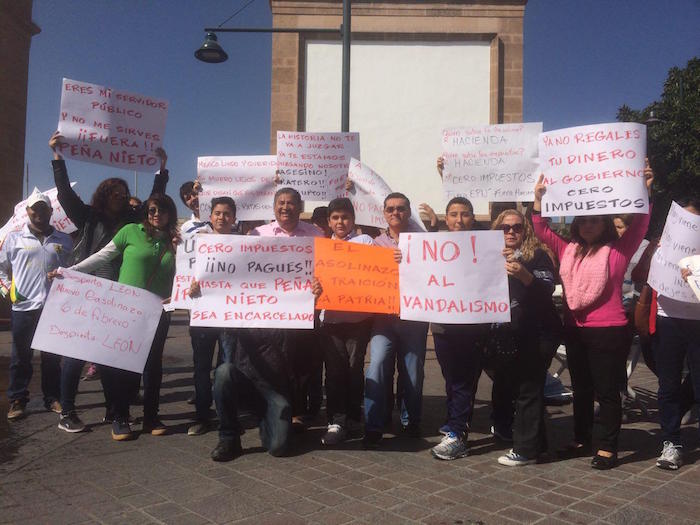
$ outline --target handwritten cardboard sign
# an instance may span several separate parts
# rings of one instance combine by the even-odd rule
[[[135,372],[142,374],[162,311],[161,298],[145,290],[67,269],[60,269],[63,277],[54,279],[37,327],[31,348]]]
[[[360,159],[360,142],[359,133],[318,133],[277,131],[277,162],[282,186],[289,186],[298,190],[304,199],[319,201],[331,199],[345,195],[344,189],[351,157]]]
[[[399,246],[404,257],[399,267],[401,300],[400,305],[400,319],[458,324],[510,322],[510,301],[505,262],[502,252],[504,244],[502,231],[471,231],[466,232],[422,233],[409,233],[400,235]]]
[[[193,299],[189,297],[189,291],[191,283],[194,279],[196,258],[195,251],[195,235],[183,238],[183,242],[178,245],[176,253],[176,270],[173,282],[170,305],[171,309],[188,309],[192,306]]]
[[[356,158],[351,158],[348,177],[353,184],[352,190],[345,194],[351,201],[354,207],[356,224],[381,228],[386,228],[387,224],[383,212],[383,203],[386,196],[390,194],[392,190],[380,175],[375,172],[368,166],[362,163]],[[426,231],[415,204],[411,202],[411,224],[421,230]]]
[[[69,234],[77,230],[77,229],[67,216],[65,211],[60,204],[57,197],[57,189],[53,188],[43,193],[50,199],[53,211],[51,218],[50,223],[56,230]],[[21,230],[28,221],[26,206],[27,201],[26,199],[15,205],[13,216],[9,219],[7,223],[0,228],[0,247],[9,232]],[[72,181],[71,186],[77,184]],[[33,189],[37,192],[37,187]]]
[[[338,240],[315,238],[314,274],[323,286],[323,292],[316,304],[317,309],[344,311],[382,313],[391,313],[395,314],[399,312],[399,294],[398,265],[394,260],[393,249],[378,247]]]
[[[617,123],[584,126],[550,131],[540,135],[539,144],[540,168],[544,174],[547,191],[542,201],[542,216],[601,215],[639,213],[648,213],[648,198],[644,173],[646,149],[646,126],[634,123]]]
[[[159,168],[159,160],[155,155],[155,149],[163,144],[168,108],[167,101],[98,85],[64,78],[62,85],[61,104],[58,129],[65,139],[65,143],[60,146],[61,155],[83,161],[109,165],[126,170],[153,172]]]
[[[296,237],[290,238],[223,235],[210,234],[196,236],[196,252],[195,275],[200,285],[202,296],[194,299],[190,309],[192,326],[238,327],[261,328],[293,328],[312,329],[314,322],[314,300],[312,292],[313,264],[313,237]]]
[[[199,195],[200,217],[209,217],[211,212],[211,199],[215,197],[229,196],[236,202],[236,216],[238,220],[269,220],[274,218],[273,200],[276,189],[275,181],[276,157],[271,155],[259,156],[199,157],[197,163],[197,172],[198,178],[202,185],[202,190]]]
[[[443,185],[446,201],[459,195],[474,201],[532,201],[534,197],[534,187],[538,174],[538,137],[542,130],[542,122],[534,123],[502,124],[443,129],[442,137],[442,155],[444,160]]]
[[[677,301],[696,304],[700,302],[687,282],[681,278],[680,268],[680,261],[686,257],[700,254],[700,217],[684,209],[673,201],[668,214],[660,242],[660,247],[656,251],[652,259],[649,273],[648,282],[660,296],[664,296]]]

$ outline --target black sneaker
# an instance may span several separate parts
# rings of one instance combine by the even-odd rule
[[[81,432],[85,430],[85,425],[77,415],[75,411],[72,411],[67,414],[62,414],[58,424],[58,428],[67,432],[72,433],[77,433]]]
[[[210,430],[211,426],[210,422],[205,420],[196,421],[189,427],[187,432],[188,436],[197,436],[205,434]]]
[[[211,453],[212,460],[218,462],[225,462],[230,461],[243,454],[240,439],[220,439],[216,447]]]
[[[401,434],[408,437],[413,438],[421,438],[421,429],[419,424],[415,423],[410,423],[406,425],[402,425],[401,430]]]
[[[127,420],[122,418],[118,418],[120,419],[115,419],[112,423],[112,436],[113,440],[119,441],[123,441],[130,440],[134,439],[134,435],[131,429]]]
[[[378,448],[380,443],[382,439],[382,432],[378,431],[365,431],[365,434],[362,440],[362,444],[364,449],[369,450],[373,450]]]

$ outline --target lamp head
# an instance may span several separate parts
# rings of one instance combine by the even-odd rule
[[[229,58],[227,54],[218,43],[216,34],[212,32],[208,32],[206,35],[205,41],[199,49],[195,51],[194,55],[199,60],[208,63],[220,63],[225,61]]]
[[[651,110],[647,119],[644,123],[648,126],[649,125],[655,124],[661,122],[662,122],[662,120],[656,116],[655,110]]]

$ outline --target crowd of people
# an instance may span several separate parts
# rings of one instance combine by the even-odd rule
[[[469,455],[469,434],[479,378],[484,371],[492,378],[492,434],[512,443],[512,449],[497,459],[502,466],[523,466],[537,462],[548,451],[544,393],[546,374],[557,348],[564,341],[573,389],[573,437],[561,457],[592,456],[591,467],[608,470],[616,465],[622,414],[621,392],[626,388],[626,364],[632,336],[630,317],[633,289],[625,299],[622,286],[644,285],[655,240],[640,248],[649,226],[649,215],[619,216],[582,216],[574,218],[567,239],[557,233],[539,213],[546,186],[541,176],[535,187],[535,201],[524,214],[513,205],[494,215],[490,229],[503,231],[503,262],[508,278],[512,321],[500,324],[444,324],[402,320],[398,315],[329,311],[317,311],[314,330],[191,327],[195,417],[187,432],[195,437],[216,428],[211,411],[213,402],[218,416],[219,442],[210,455],[214,461],[229,461],[242,454],[240,413],[244,412],[258,417],[261,443],[273,456],[285,454],[295,431],[303,431],[310,415],[319,414],[325,390],[327,427],[320,444],[329,448],[357,435],[366,449],[380,449],[395,406],[400,409],[400,433],[409,438],[421,438],[424,370],[428,332],[432,333],[436,355],[445,383],[446,413],[442,440],[429,451],[438,460],[453,460]],[[236,202],[227,196],[211,199],[211,217],[199,217],[198,182],[187,182],[180,187],[181,200],[193,215],[178,229],[176,203],[165,193],[169,178],[165,150],[156,151],[161,163],[150,196],[142,203],[131,196],[126,181],[113,177],[100,183],[88,205],[72,190],[64,160],[58,151],[62,137],[57,132],[50,138],[58,200],[78,231],[71,237],[50,226],[52,207],[47,195],[36,192],[27,201],[28,221],[21,231],[9,233],[0,250],[0,286],[12,302],[12,345],[8,421],[25,417],[32,371],[32,338],[53,278],[61,278],[59,266],[148,290],[168,302],[175,272],[176,246],[190,236],[210,234],[286,237],[329,237],[340,241],[392,248],[396,262],[402,262],[399,235],[415,230],[409,199],[403,193],[389,193],[382,205],[387,228],[380,230],[357,227],[351,199],[341,197],[314,211],[311,222],[302,221],[303,201],[293,188],[280,188],[274,195],[274,222],[248,223],[236,220]],[[664,438],[657,467],[674,470],[682,466],[681,417],[700,395],[700,320],[677,318],[666,313],[654,292],[644,355],[659,380],[659,417]],[[105,396],[105,417],[115,441],[133,439],[131,405],[143,403],[142,431],[159,437],[170,430],[159,418],[162,359],[171,314],[163,310],[143,374],[97,365]],[[92,366],[80,360],[41,352],[41,385],[46,409],[60,414],[58,429],[78,433],[86,428],[76,411],[76,396],[83,367]],[[489,228],[476,222],[472,202],[457,196],[446,205],[444,222],[449,232]],[[557,282],[564,286],[563,315],[556,310],[552,297]],[[689,198],[680,203],[690,213],[700,214],[700,200]],[[440,222],[430,206],[421,205],[430,218],[430,230],[437,231]],[[648,165],[645,174],[650,197],[654,173]],[[189,291],[195,302],[202,291],[194,280]],[[314,278],[313,293],[318,298],[324,284]],[[598,418],[594,417],[594,400],[600,405]],[[683,380],[686,361],[691,373]]]

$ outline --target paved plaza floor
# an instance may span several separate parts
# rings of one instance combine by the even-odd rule
[[[245,455],[229,463],[214,463],[208,456],[218,440],[216,431],[197,437],[187,437],[186,429],[194,414],[186,400],[192,391],[191,346],[182,317],[171,328],[165,351],[161,414],[172,433],[161,437],[144,435],[131,442],[112,442],[109,426],[101,424],[103,399],[99,381],[82,382],[78,401],[80,417],[89,425],[89,432],[71,435],[57,429],[58,415],[42,410],[37,358],[28,418],[11,423],[6,420],[6,392],[11,333],[0,331],[0,523],[159,523],[176,524],[221,523],[279,524],[406,523],[449,524],[549,523],[676,524],[700,523],[700,455],[697,426],[683,428],[683,436],[694,451],[686,454],[686,465],[674,473],[654,467],[660,448],[655,397],[655,377],[641,364],[630,380],[648,414],[635,407],[621,433],[619,468],[603,472],[591,470],[588,457],[521,467],[501,467],[496,460],[509,446],[495,441],[489,434],[490,381],[484,376],[480,381],[469,457],[451,462],[433,460],[428,449],[439,441],[438,429],[445,415],[444,384],[433,350],[427,352],[422,440],[389,435],[378,451],[364,451],[358,438],[333,449],[322,449],[319,442],[324,430],[324,415],[319,416],[308,432],[295,436],[289,456],[274,459],[262,450],[256,429],[247,430],[242,437]],[[571,405],[548,407],[548,432],[551,451],[567,443],[572,434]],[[133,415],[142,415],[139,406]]]

